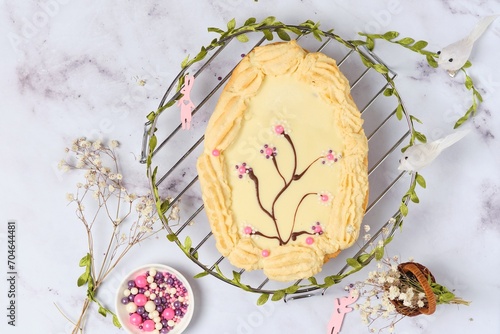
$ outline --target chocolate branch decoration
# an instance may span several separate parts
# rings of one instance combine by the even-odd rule
[[[272,130],[276,136],[286,139],[293,153],[293,169],[289,179],[285,177],[279,167],[277,159],[278,153],[277,148],[267,144],[265,144],[259,152],[266,158],[271,160],[279,176],[283,181],[283,187],[279,190],[274,199],[270,209],[265,208],[260,195],[261,191],[261,185],[258,177],[255,173],[254,169],[250,167],[244,162],[235,166],[238,178],[242,179],[247,176],[252,180],[255,186],[256,199],[259,207],[273,222],[276,233],[276,235],[268,235],[261,232],[249,225],[245,226],[242,231],[244,236],[260,236],[267,239],[274,239],[278,241],[280,246],[288,244],[291,241],[295,241],[299,235],[320,235],[324,233],[320,222],[315,222],[309,231],[304,230],[294,231],[298,212],[300,207],[306,198],[316,195],[320,203],[326,205],[330,205],[333,197],[329,192],[310,192],[303,195],[297,205],[294,213],[292,225],[287,237],[283,237],[277,222],[277,215],[275,209],[277,203],[280,198],[289,188],[294,181],[299,181],[314,164],[321,161],[322,164],[332,166],[341,156],[336,154],[331,150],[326,151],[320,156],[313,161],[301,172],[297,173],[298,158],[296,149],[292,139],[287,130],[284,122],[279,123],[273,127]],[[310,245],[314,243],[312,236],[305,239],[306,244]],[[263,256],[268,256],[269,252],[263,252]]]

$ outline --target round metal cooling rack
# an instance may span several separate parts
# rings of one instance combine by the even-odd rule
[[[195,167],[196,158],[202,150],[205,127],[223,86],[242,57],[257,46],[269,43],[265,37],[257,39],[258,31],[265,30],[275,32],[280,27],[262,26],[253,31],[243,31],[220,40],[220,46],[209,48],[206,59],[183,68],[174,79],[166,91],[159,105],[161,111],[173,106],[171,111],[158,113],[155,118],[145,124],[141,160],[142,164],[148,162],[148,176],[151,182],[155,199],[159,204],[165,197],[171,197],[170,205],[179,204],[182,197],[181,215],[188,217],[175,223],[161,217],[166,229],[176,243],[204,272],[245,290],[258,293],[273,294],[286,288],[290,284],[272,281],[266,278],[261,271],[246,272],[233,266],[218,253],[204,210]],[[402,195],[409,191],[403,180],[408,180],[410,187],[415,184],[415,175],[404,178],[405,173],[395,170],[399,157],[398,150],[413,131],[411,120],[398,94],[398,99],[384,96],[387,88],[396,89],[393,79],[397,76],[376,54],[342,39],[331,32],[321,31],[324,35],[321,42],[311,36],[311,28],[296,25],[292,27],[301,31],[295,38],[305,50],[322,52],[337,60],[338,66],[350,82],[351,93],[362,115],[370,149],[369,166],[370,198],[362,225],[370,225],[371,235],[359,238],[357,243],[324,265],[322,272],[312,279],[318,282],[330,274],[343,275],[351,266],[344,261],[348,258],[357,258],[380,240],[390,238],[401,225],[403,218],[400,208]],[[193,111],[193,128],[189,131],[181,131],[179,108],[173,105],[179,98],[179,81],[189,71],[197,80],[190,97],[197,106]],[[300,280],[291,284],[300,288],[285,293],[284,300],[298,299],[324,293],[327,288],[312,284],[304,285]],[[384,76],[360,60],[362,55],[374,65],[383,65],[389,70]],[[250,44],[234,41],[241,33],[250,37]],[[398,108],[402,109],[405,121],[403,126],[396,116]],[[154,133],[154,150],[147,151]],[[373,259],[373,255],[363,260],[365,264]],[[189,236],[189,245],[185,245],[186,236]],[[402,202],[408,204],[409,197]]]

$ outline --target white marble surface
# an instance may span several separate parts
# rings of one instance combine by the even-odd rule
[[[91,138],[116,139],[121,142],[120,156],[128,181],[134,188],[146,190],[145,166],[137,163],[145,115],[155,108],[166,86],[178,72],[180,61],[188,54],[193,55],[214,37],[205,31],[208,26],[222,27],[234,16],[240,24],[250,15],[261,19],[272,14],[287,23],[299,23],[309,19],[320,21],[325,29],[333,28],[344,38],[353,38],[357,31],[380,32],[396,30],[405,35],[428,40],[433,51],[466,35],[480,16],[500,12],[500,2],[491,0],[371,1],[270,0],[158,1],[101,1],[52,0],[48,1],[2,1],[0,5],[1,48],[0,85],[3,118],[0,123],[2,192],[0,196],[0,260],[2,271],[6,272],[6,223],[9,218],[18,222],[17,327],[8,326],[6,317],[7,289],[4,275],[0,281],[0,332],[5,333],[70,333],[71,326],[56,309],[55,303],[71,318],[77,317],[85,291],[75,285],[81,270],[77,265],[86,248],[83,229],[65,199],[65,193],[74,191],[78,177],[60,173],[56,167],[72,139],[82,136]],[[473,301],[470,307],[443,306],[432,316],[403,319],[397,326],[397,333],[500,333],[500,286],[498,282],[500,247],[500,178],[498,173],[500,144],[498,55],[500,51],[500,22],[495,22],[477,44],[471,59],[474,65],[470,72],[486,100],[470,124],[473,130],[466,139],[453,147],[423,172],[428,184],[427,189],[419,192],[421,204],[412,206],[403,230],[389,247],[390,252],[405,259],[411,256],[430,267],[438,278],[464,298]],[[185,333],[324,333],[333,307],[333,299],[343,294],[341,286],[330,289],[326,295],[288,303],[269,303],[262,307],[255,306],[257,296],[237,290],[211,277],[191,281],[199,300],[192,323]],[[469,97],[462,84],[463,76],[451,79],[440,70],[429,69],[420,58],[404,50],[381,44],[378,52],[399,74],[397,83],[410,111],[425,122],[421,128],[432,140],[450,131],[453,123],[467,108]],[[111,306],[115,286],[125,272],[146,262],[163,262],[192,277],[200,270],[160,235],[133,249],[102,288],[100,298]],[[87,333],[122,333],[92,309],[87,324]],[[356,314],[348,315],[342,333],[367,333]],[[146,80],[146,85],[138,86],[138,80]]]

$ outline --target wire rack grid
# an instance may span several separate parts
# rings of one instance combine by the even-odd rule
[[[228,283],[252,292],[272,294],[283,288],[283,284],[269,280],[261,273],[249,272],[233,267],[218,252],[205,215],[196,172],[194,168],[195,161],[202,149],[204,129],[224,84],[229,78],[240,59],[254,48],[268,42],[264,37],[251,44],[233,42],[237,35],[225,39],[220,47],[210,50],[209,57],[196,68],[189,66],[181,70],[169,86],[160,102],[159,109],[163,109],[179,98],[179,92],[174,90],[180,79],[190,70],[197,79],[197,96],[191,95],[192,99],[200,101],[192,112],[195,131],[182,131],[176,108],[168,113],[164,112],[152,121],[145,124],[142,146],[141,162],[146,163],[148,142],[154,132],[158,138],[158,145],[150,156],[152,162],[162,169],[155,183],[161,197],[172,197],[170,204],[180,203],[181,197],[186,205],[187,218],[175,223],[163,221],[166,230],[177,237],[175,241],[182,248],[181,239],[187,235],[194,240],[187,256],[206,272]],[[409,116],[403,106],[406,129],[396,118],[395,100],[383,96],[386,89],[391,87],[391,83],[372,68],[364,66],[357,54],[362,54],[376,64],[387,66],[377,55],[366,49],[361,50],[330,32],[323,32],[326,36],[321,43],[306,34],[310,31],[300,26],[294,26],[305,34],[296,36],[297,42],[307,50],[322,52],[337,60],[338,66],[350,82],[351,93],[362,115],[369,144],[369,170],[370,196],[363,223],[371,227],[372,234],[359,239],[356,246],[342,252],[338,259],[332,260],[325,264],[322,275],[335,272],[340,275],[350,268],[343,259],[350,257],[356,258],[374,244],[378,239],[392,237],[400,225],[394,222],[402,222],[403,217],[399,208],[402,193],[407,191],[402,181],[406,173],[397,171],[395,165],[399,157],[397,150],[413,131]],[[284,297],[285,302],[324,293],[326,289],[318,286],[305,286]],[[231,275],[224,272],[238,274],[240,285],[225,278]],[[390,82],[398,75],[389,69]],[[409,183],[413,184],[415,176],[411,175]],[[274,27],[262,27],[271,31]],[[301,279],[293,284],[300,285]],[[152,163],[147,168],[153,169]],[[364,261],[372,261],[372,257]],[[152,175],[151,169],[147,175]],[[173,151],[178,155],[172,156]]]

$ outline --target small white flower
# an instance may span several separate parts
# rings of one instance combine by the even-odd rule
[[[112,185],[109,185],[108,190],[111,192],[113,192],[115,189],[116,188]]]
[[[116,140],[111,140],[109,144],[109,147],[113,149],[118,147],[119,146],[119,142]]]
[[[371,236],[370,234],[365,234],[363,237],[364,241],[366,241],[370,240]]]
[[[390,218],[388,222],[390,223],[388,224],[393,224],[397,221],[396,220],[395,218]]]
[[[418,300],[417,305],[419,308],[425,307],[424,306],[424,302],[422,300]]]
[[[70,202],[74,200],[74,195],[71,193],[67,193],[66,195],[66,199]]]
[[[97,200],[99,198],[99,194],[100,194],[99,190],[95,190],[93,193],[93,198]]]
[[[108,175],[109,179],[113,180],[116,179],[116,174],[112,173],[111,173]]]
[[[95,141],[92,145],[93,148],[97,150],[101,148],[101,142],[102,141],[99,140]]]
[[[117,175],[116,173],[116,179],[118,180],[122,180],[122,175],[118,173]]]
[[[394,285],[389,288],[389,299],[392,300],[397,299],[395,298],[399,297],[400,292],[398,287]]]
[[[370,226],[368,225],[364,225],[364,230],[366,233],[370,231]]]

